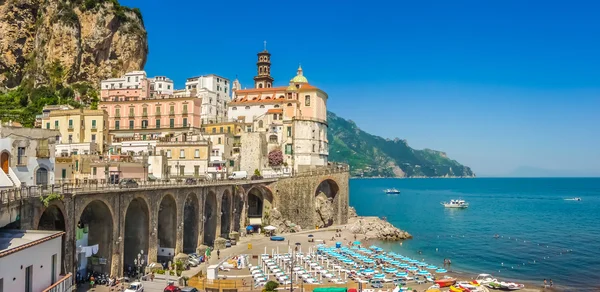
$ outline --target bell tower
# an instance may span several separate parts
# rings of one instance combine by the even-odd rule
[[[257,67],[257,76],[254,77],[255,84],[255,88],[271,88],[274,80],[270,75],[270,69],[271,63],[270,59],[271,55],[266,48],[266,40],[264,43],[264,51],[257,53],[258,58]]]

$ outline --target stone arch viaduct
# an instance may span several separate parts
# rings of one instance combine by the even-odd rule
[[[207,246],[212,246],[219,237],[227,238],[231,233],[240,231],[257,219],[265,218],[266,207],[277,209],[283,219],[288,220],[305,229],[347,223],[349,203],[348,171],[324,171],[284,178],[255,181],[233,181],[192,185],[167,186],[95,191],[63,192],[64,199],[51,201],[46,208],[38,198],[30,197],[27,204],[21,204],[20,225],[21,229],[47,229],[64,230],[63,247],[63,271],[75,273],[80,257],[77,245],[79,227],[85,227],[88,237],[88,245],[99,244],[98,254],[107,259],[105,272],[120,276],[128,265],[132,265],[139,251],[143,250],[148,262],[160,262],[165,253],[165,249],[175,254],[200,251]],[[329,210],[319,213],[325,203]]]

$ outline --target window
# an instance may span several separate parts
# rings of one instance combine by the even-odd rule
[[[135,82],[139,82],[139,79],[138,78],[140,77],[136,76],[135,78]]]
[[[167,158],[171,158],[171,150],[167,150]]]
[[[160,117],[161,111],[161,107],[160,106],[156,106],[156,115],[159,115]]]
[[[93,167],[92,170],[92,174],[95,175],[97,174],[97,167]]]
[[[312,148],[312,152],[315,152],[315,146],[313,143]]]
[[[69,129],[73,129],[73,121],[74,120],[70,119],[68,125]]]
[[[187,104],[184,104],[183,107],[183,114],[186,114],[188,109],[188,108]]]
[[[157,129],[160,128],[161,125],[160,124],[161,120],[160,119],[156,119],[155,124]]]
[[[96,120],[92,120],[92,129],[96,129]]]
[[[200,157],[200,153],[199,149],[196,149],[195,152],[194,156],[195,158],[199,158]]]
[[[248,106],[246,106],[245,109],[250,109],[250,107]]]
[[[272,143],[277,143],[277,139],[278,140],[276,135],[270,135],[269,138],[269,142]]]
[[[199,170],[200,166],[196,165],[194,167],[194,176],[199,176]]]
[[[260,108],[264,108],[264,105],[260,105],[259,109]]]
[[[171,89],[171,86],[169,85],[167,85],[167,89]]]
[[[185,172],[184,169],[185,171],[185,166],[183,165],[181,165],[179,171],[179,175],[182,176],[183,176]]]
[[[46,129],[50,129],[50,124],[49,121],[46,125]]]
[[[91,140],[92,142],[96,142],[96,134],[92,134],[91,136]]]
[[[51,264],[51,284],[54,284],[56,281],[56,272],[57,258],[57,254],[53,254],[55,255],[52,255]]]
[[[120,121],[115,121],[115,130],[119,130],[120,126]]]
[[[175,106],[174,108],[174,105],[171,105],[170,108],[170,114],[174,114],[175,111],[174,110]]]
[[[187,118],[183,118],[183,127],[187,127]]]
[[[129,110],[129,115],[130,117],[134,117],[135,116],[134,112],[134,108],[132,107],[130,107]]]
[[[289,155],[293,154],[292,151],[292,144],[286,144],[285,147],[285,154],[289,154]]]
[[[33,272],[33,266],[28,266],[25,270],[25,292],[32,292],[32,288]]]
[[[237,110],[237,107],[232,107],[232,110]]]
[[[68,142],[71,143],[73,142],[73,135],[68,135]]]
[[[147,108],[147,107],[143,107],[142,117],[143,116],[147,116],[148,115]]]
[[[61,177],[62,179],[66,179],[67,171],[66,169],[62,169]]]
[[[54,128],[57,129],[59,128],[59,122],[57,119],[55,122]]]
[[[175,124],[174,121],[175,121],[172,117],[170,120],[170,128],[174,128]]]
[[[79,165],[79,160],[76,160],[75,163],[75,171],[78,171]]]
[[[216,144],[222,144],[222,138],[219,137],[218,139],[218,143]]]
[[[142,129],[146,129],[148,126],[148,120],[142,120]]]
[[[305,104],[306,106],[310,106],[310,97],[311,96],[307,95],[305,97]]]
[[[223,127],[220,127],[219,132],[219,133],[223,133]]]
[[[128,77],[127,80],[127,82],[130,82],[130,77]]]
[[[279,105],[275,105],[274,108],[279,108],[280,106]]]
[[[231,128],[229,125],[227,128],[227,133],[231,133]]]
[[[261,128],[263,128],[263,121],[261,120],[259,120],[258,125],[259,130]]]
[[[287,129],[287,137],[291,137],[292,135],[292,130],[291,126],[288,126]]]
[[[216,129],[214,126],[212,129],[212,133],[216,133]]]
[[[134,129],[134,120],[130,120],[129,123],[129,129]]]
[[[180,151],[180,158],[185,158],[185,151],[186,150],[182,149]]]
[[[115,110],[115,117],[119,118],[120,116],[120,109],[118,108],[116,109]]]

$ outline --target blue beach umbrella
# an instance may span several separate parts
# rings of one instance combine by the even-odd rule
[[[445,269],[438,269],[434,272],[439,273],[445,273],[448,271]]]
[[[427,269],[430,269],[435,270],[438,268],[436,266],[432,265],[428,266],[427,265]]]
[[[251,226],[248,226],[247,225],[246,230],[252,230],[255,229]]]

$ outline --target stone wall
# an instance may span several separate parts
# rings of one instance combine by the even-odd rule
[[[262,170],[267,154],[267,142],[266,138],[265,133],[259,132],[250,132],[248,133],[242,133],[241,141],[243,141],[243,147],[240,148],[240,155],[241,159],[240,164],[240,170],[247,171],[249,177],[253,174],[255,169]]]

